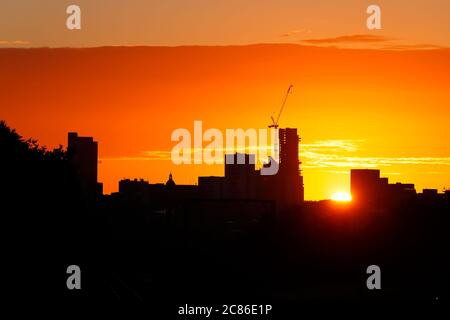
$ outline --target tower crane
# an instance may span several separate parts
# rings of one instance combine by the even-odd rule
[[[290,94],[293,87],[292,83],[288,88],[282,103],[280,110],[276,119],[275,120],[273,116],[271,116],[272,124],[268,126],[270,127],[268,128],[273,128],[278,129],[279,125],[278,126],[278,122],[285,106],[289,94]]]

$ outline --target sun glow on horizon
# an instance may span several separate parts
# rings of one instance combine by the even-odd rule
[[[346,192],[337,192],[332,195],[331,200],[335,201],[344,202],[350,202],[352,199],[352,197],[350,193]]]

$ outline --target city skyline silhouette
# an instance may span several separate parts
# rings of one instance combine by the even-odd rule
[[[9,213],[6,218],[11,229],[18,237],[14,247],[10,248],[16,262],[8,270],[12,283],[11,292],[19,292],[27,287],[27,280],[19,276],[36,258],[41,262],[35,269],[41,276],[27,294],[34,297],[82,301],[145,301],[159,308],[172,308],[187,299],[220,303],[225,299],[255,299],[280,303],[292,302],[291,308],[307,299],[385,300],[411,298],[430,301],[449,298],[448,273],[448,233],[450,190],[441,195],[435,190],[426,190],[418,195],[411,184],[391,184],[376,170],[353,170],[351,174],[354,199],[350,205],[330,201],[301,201],[299,182],[296,199],[285,193],[293,186],[291,177],[300,177],[298,168],[284,172],[283,160],[288,169],[291,162],[299,164],[296,158],[286,161],[281,157],[279,177],[257,175],[252,164],[226,164],[224,177],[200,177],[198,185],[178,185],[170,174],[165,184],[151,184],[143,180],[121,180],[118,193],[103,196],[96,175],[98,142],[91,137],[83,137],[74,132],[68,133],[68,149],[44,150],[35,140],[22,138],[17,132],[0,122],[0,146],[3,152],[0,159],[2,206]],[[65,289],[66,268],[75,262],[83,271],[82,289],[75,292]],[[366,268],[375,264],[382,269],[382,290],[371,291],[366,288]],[[293,141],[299,140],[295,128],[291,130]],[[262,178],[267,178],[273,179],[267,186]]]
[[[358,50],[286,45],[253,45],[222,47],[116,47],[73,49],[0,49],[2,76],[0,80],[3,91],[2,118],[27,137],[33,137],[51,148],[66,143],[66,131],[77,131],[82,135],[94,136],[101,141],[99,175],[106,193],[117,192],[119,179],[139,177],[154,182],[164,182],[170,170],[181,184],[195,184],[198,176],[222,175],[223,166],[173,166],[170,160],[170,151],[174,144],[169,140],[173,129],[184,128],[192,131],[193,120],[203,120],[205,128],[216,128],[224,132],[226,128],[267,128],[272,114],[277,112],[288,85],[294,85],[280,122],[281,127],[298,128],[302,138],[304,177],[309,186],[305,191],[305,200],[329,199],[335,192],[350,192],[349,174],[350,168],[379,168],[391,181],[414,182],[417,189],[431,188],[441,190],[448,186],[450,157],[446,152],[450,147],[445,135],[448,94],[449,51],[445,49],[388,51],[384,50]]]
[[[281,172],[274,175],[277,177],[260,177],[260,169],[256,170],[255,154],[239,152],[231,153],[225,153],[223,162],[224,172],[223,176],[198,176],[198,182],[192,185],[185,184],[181,186],[189,188],[203,190],[214,198],[233,198],[262,199],[272,193],[276,193],[284,184],[288,188],[280,193],[286,194],[290,188],[298,192],[297,196],[291,195],[297,200],[290,200],[291,205],[298,205],[304,202],[304,189],[299,148],[301,148],[300,139],[297,133],[297,129],[287,128],[282,128],[279,133],[280,141],[278,147],[280,151]],[[441,190],[429,188],[424,188],[422,193],[417,192],[413,183],[406,183],[397,182],[393,184],[388,184],[389,178],[380,176],[380,169],[350,169],[350,194],[352,198],[348,200],[334,199],[335,201],[376,202],[381,196],[385,201],[390,192],[396,197],[410,199],[416,196],[427,197],[448,197],[450,190],[445,188]],[[77,132],[68,132],[68,140],[65,152],[63,144],[53,150],[55,152],[66,153],[72,165],[79,167],[76,172],[77,176],[84,177],[81,181],[83,192],[93,195],[103,195],[103,184],[98,179],[98,143],[93,137],[79,136]],[[119,194],[123,189],[134,190],[151,185],[146,179],[139,177],[125,178],[117,181]],[[53,152],[44,146],[40,146],[38,141],[31,137],[23,141],[30,142],[32,146],[44,154]],[[164,185],[168,186],[169,181],[174,189],[176,185],[170,170],[168,181]],[[0,120],[3,128],[9,128],[5,120]],[[299,181],[292,180],[289,176],[297,176]],[[156,182],[153,186],[163,186],[164,183]],[[370,194],[378,195],[369,201]],[[359,195],[362,190],[367,190],[364,195]],[[228,156],[232,156],[233,160],[227,160]],[[285,172],[288,166],[290,171]],[[276,182],[279,178],[282,182]],[[262,192],[261,188],[267,190]],[[17,132],[12,128],[12,132]],[[71,154],[81,154],[75,156]],[[324,200],[334,200],[329,198]],[[237,159],[242,156],[241,160]]]
[[[0,2],[0,210],[2,221],[2,286],[6,306],[17,305],[35,314],[34,305],[55,307],[114,306],[124,303],[143,306],[150,319],[215,319],[219,318],[300,319],[310,311],[318,318],[324,312],[336,319],[343,305],[360,311],[360,317],[381,310],[385,316],[398,306],[404,312],[422,304],[437,308],[450,302],[450,141],[448,137],[450,66],[450,1],[430,0],[368,2],[357,0],[337,1],[276,0],[218,1],[146,0],[122,1],[84,0],[68,3],[53,0]]]

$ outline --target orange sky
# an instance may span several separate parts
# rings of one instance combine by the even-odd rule
[[[366,8],[373,3],[381,7],[382,30],[370,31],[372,35],[380,35],[391,39],[387,45],[418,45],[429,44],[450,47],[450,2],[446,0],[313,0],[163,0],[75,0],[28,0],[24,1],[10,0],[1,0],[0,5],[0,46],[65,47],[86,47],[112,45],[227,45],[265,43],[299,43],[300,40],[330,38],[348,35],[367,33],[366,22],[367,17]],[[75,3],[81,7],[81,30],[71,31],[66,29],[66,7]]]
[[[281,127],[298,127],[302,139],[301,152],[305,182],[305,199],[329,198],[334,192],[349,190],[349,169],[357,167],[377,167],[392,181],[413,182],[419,190],[425,187],[439,188],[450,187],[450,143],[447,137],[450,94],[450,50],[362,50],[310,47],[295,45],[255,45],[220,47],[151,47],[71,49],[0,49],[0,117],[26,137],[32,136],[48,146],[65,145],[67,131],[77,131],[82,135],[92,135],[98,141],[100,150],[99,179],[104,182],[106,192],[117,190],[117,181],[122,178],[143,177],[153,183],[165,181],[171,170],[177,183],[195,183],[198,175],[222,175],[222,166],[175,166],[166,158],[158,160],[156,151],[170,151],[174,144],[170,140],[171,132],[178,127],[192,130],[193,120],[202,120],[205,128],[265,128],[269,123],[271,114],[278,109],[287,86],[292,83],[295,87],[280,121]]]

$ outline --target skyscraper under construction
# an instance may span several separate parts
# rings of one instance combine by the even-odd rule
[[[301,174],[300,165],[301,163],[299,159],[299,145],[300,139],[296,128],[286,128],[284,129],[279,129],[279,171],[277,175],[278,185],[278,192],[280,202],[290,205],[301,204],[304,200],[304,193],[303,178]]]

